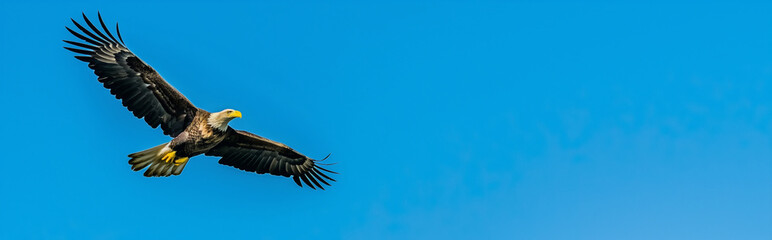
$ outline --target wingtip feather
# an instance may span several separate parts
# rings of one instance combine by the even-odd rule
[[[105,32],[113,41],[113,42],[117,44],[118,42],[118,41],[111,33],[104,22],[102,16],[101,18],[101,14],[98,10],[98,18],[100,22],[100,24]]]
[[[125,44],[120,32],[118,23],[116,21],[116,30],[118,37],[123,45],[124,44]]]
[[[82,15],[84,20],[91,29],[92,30],[98,35],[97,40],[104,43],[109,44],[109,39],[97,28],[96,27],[85,14],[84,12]]]
[[[300,175],[300,177],[306,185],[313,189],[316,189],[310,182],[306,176],[307,175]]]
[[[298,175],[294,175],[296,176],[292,176],[294,177],[292,178],[294,181],[298,186],[303,187],[301,183]]]

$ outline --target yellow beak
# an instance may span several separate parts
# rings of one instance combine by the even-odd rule
[[[242,117],[242,113],[239,111],[235,111],[231,112],[228,116],[230,118],[240,118]]]

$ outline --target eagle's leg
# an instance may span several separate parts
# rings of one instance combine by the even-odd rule
[[[177,167],[178,166],[188,161],[190,159],[187,157],[184,157],[176,159],[175,158],[174,163]]]
[[[165,162],[169,163],[173,162],[176,156],[176,151],[171,151],[169,152],[163,156],[161,160],[165,161]]]

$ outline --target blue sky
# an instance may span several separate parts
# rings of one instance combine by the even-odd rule
[[[507,3],[500,1],[421,1],[343,2],[279,1],[248,3],[73,2],[27,4],[0,2],[0,55],[3,162],[0,178],[0,239],[244,239],[770,239],[772,231],[772,4],[672,3],[637,4],[548,2]],[[195,157],[180,176],[150,179],[130,170],[126,155],[170,140],[134,117],[103,89],[85,63],[75,60],[60,40],[74,40],[64,28],[82,12],[94,17],[99,10],[109,23],[119,21],[126,45],[201,108],[213,111],[234,107],[245,115],[230,124],[287,144],[309,156],[319,158],[331,153],[338,181],[325,192],[296,187],[290,179],[243,172],[217,163],[216,157]]]

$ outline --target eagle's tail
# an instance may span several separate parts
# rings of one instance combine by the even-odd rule
[[[139,152],[134,153],[127,155],[131,158],[128,163],[132,165],[132,170],[137,171],[141,170],[146,167],[149,166],[147,170],[145,171],[144,176],[148,177],[161,176],[179,175],[187,163],[188,157],[177,157],[175,151],[168,147],[169,143],[165,143],[155,147]]]

